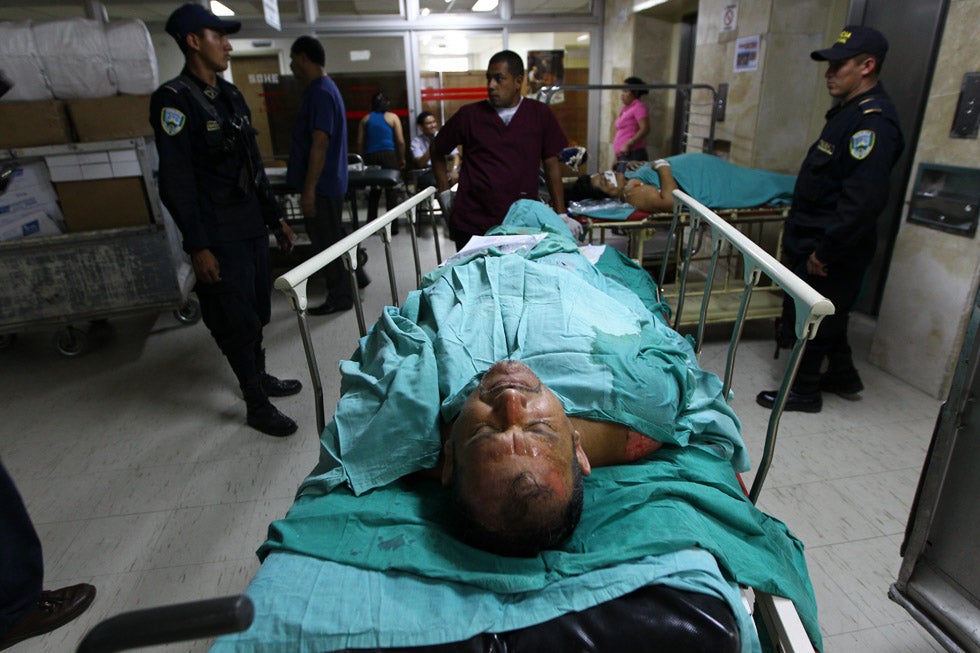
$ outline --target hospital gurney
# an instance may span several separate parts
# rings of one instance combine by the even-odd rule
[[[787,290],[797,298],[798,313],[801,317],[796,329],[800,342],[791,360],[790,377],[807,338],[812,335],[820,319],[832,309],[827,302],[789,274],[774,261],[748,243],[740,243],[740,247],[749,261],[746,267],[752,269],[752,275],[757,279],[762,273],[773,274],[787,282]],[[355,251],[358,240],[355,236],[365,236],[371,233],[353,234],[350,241],[345,240],[300,267],[277,280],[279,289],[287,289],[298,315],[302,330],[306,303],[306,279],[323,265],[339,256],[345,256],[351,266],[356,265]],[[800,629],[781,632],[779,625],[788,623],[790,619],[777,616],[770,631],[773,637],[787,640],[785,650],[812,650],[805,634],[800,641]],[[686,204],[704,220],[712,226],[714,236],[719,241],[732,237],[737,241],[743,240],[740,236],[726,229],[725,225],[696,203],[679,194],[678,201]],[[380,218],[377,225],[368,225],[376,231],[385,230],[400,210],[412,210],[411,200]],[[311,375],[318,376],[312,343],[307,332],[304,336],[304,342],[311,365]],[[284,617],[296,607],[305,613],[306,607],[288,605],[288,600],[280,604]],[[288,641],[296,641],[305,636],[298,632],[285,632],[280,634],[287,638],[282,644]],[[777,401],[777,407],[781,407],[790,381],[785,381]],[[342,587],[355,587],[337,579],[331,580],[325,577],[325,582],[331,583],[336,582]],[[765,605],[769,599],[757,592],[757,600],[761,606]],[[776,609],[784,608],[786,601],[775,600]],[[318,412],[322,411],[322,394],[317,398]],[[341,627],[357,630],[359,624],[352,623]],[[729,369],[734,362],[734,350],[729,355]],[[731,340],[736,344],[740,333],[738,329]],[[279,577],[288,582],[288,578],[302,578],[298,575]],[[726,373],[726,390],[730,383],[730,374]],[[233,642],[224,642],[223,647],[236,646]],[[424,199],[425,192],[412,200]],[[759,607],[763,614],[767,613],[765,607]],[[773,427],[779,422],[777,414]],[[281,622],[277,628],[282,628]]]

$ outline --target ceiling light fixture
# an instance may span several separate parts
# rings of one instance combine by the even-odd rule
[[[236,15],[234,11],[222,3],[217,0],[210,0],[210,8],[212,13],[217,16],[231,16]]]
[[[579,42],[583,42],[588,41],[590,40],[590,36],[587,32],[583,34],[579,35],[576,40]]]
[[[665,3],[668,0],[645,0],[634,5],[632,9],[633,13],[637,13],[658,5]]]
[[[492,11],[497,8],[498,4],[498,0],[477,0],[471,9],[471,11],[476,12],[488,12]]]

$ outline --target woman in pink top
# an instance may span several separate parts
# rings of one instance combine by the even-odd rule
[[[647,94],[647,90],[624,90],[620,93],[623,106],[619,116],[615,123],[614,150],[617,161],[644,161],[648,160],[645,137],[649,132],[649,124],[647,108],[639,98]],[[645,84],[639,77],[629,77],[624,80],[624,84]]]

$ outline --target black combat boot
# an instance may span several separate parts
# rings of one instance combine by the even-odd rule
[[[292,379],[280,379],[267,373],[265,366],[265,350],[260,347],[256,351],[256,366],[258,370],[262,388],[266,397],[281,397],[293,395],[298,393],[302,390],[302,385],[300,381]]]
[[[297,429],[296,423],[290,418],[281,413],[277,408],[270,403],[263,388],[263,384],[259,377],[255,377],[241,386],[247,409],[247,424],[252,427],[268,435],[276,437],[284,437],[293,434]]]
[[[820,390],[820,379],[819,375],[801,373],[797,376],[787,398],[784,408],[784,412],[794,411],[798,412],[817,413],[822,410],[822,398]],[[761,406],[771,409],[775,402],[778,392],[778,390],[762,391],[757,395],[756,402]]]

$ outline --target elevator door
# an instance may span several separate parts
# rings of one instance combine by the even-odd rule
[[[887,275],[888,265],[902,216],[904,192],[910,177],[912,161],[931,82],[932,74],[949,0],[852,0],[848,12],[848,24],[858,24],[876,28],[888,38],[890,48],[882,69],[881,81],[897,109],[906,143],[905,151],[893,170],[890,200],[878,222],[878,246],[861,301],[857,307],[861,312],[877,315]]]

